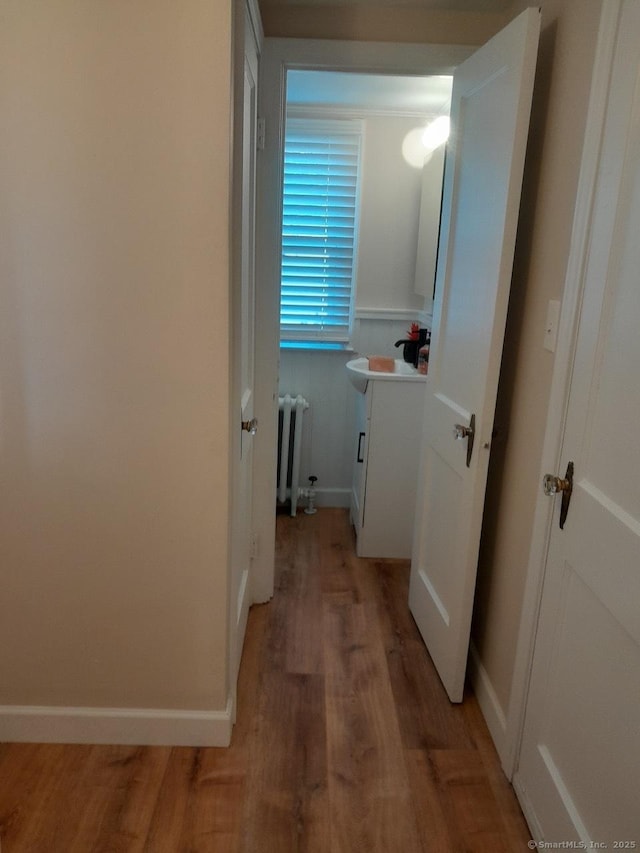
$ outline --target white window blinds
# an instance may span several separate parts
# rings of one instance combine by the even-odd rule
[[[281,287],[281,339],[286,341],[315,340],[337,342],[348,342],[351,327],[357,221],[361,126],[359,122],[331,122],[288,118],[285,136]]]

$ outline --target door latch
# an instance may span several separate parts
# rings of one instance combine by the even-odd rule
[[[543,486],[544,494],[548,496],[554,496],[559,493],[562,493],[561,507],[559,523],[560,529],[563,529],[567,516],[573,488],[574,463],[569,461],[564,479],[551,474],[545,474],[543,480]]]
[[[475,414],[472,413],[469,426],[465,426],[461,424],[455,424],[453,431],[454,438],[457,440],[467,439],[467,445],[466,466],[470,468],[470,464],[472,456],[475,433]]]

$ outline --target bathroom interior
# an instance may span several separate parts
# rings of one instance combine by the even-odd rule
[[[432,140],[424,132],[449,114],[452,82],[451,76],[419,77],[302,70],[287,71],[287,119],[359,120],[362,130],[350,331],[347,343],[325,345],[289,340],[283,331],[280,346],[279,391],[281,399],[301,395],[309,405],[302,413],[295,481],[299,485],[278,491],[278,512],[301,513],[309,509],[309,490],[311,486],[311,507],[350,507],[360,557],[410,557],[415,483],[424,400],[424,360],[417,372],[418,345],[402,346],[413,329],[430,330],[431,323],[445,150],[444,138]],[[367,371],[369,356],[383,356],[382,371]],[[403,426],[403,438],[400,443],[387,433],[396,426],[399,412]],[[292,461],[282,462],[283,419],[281,415],[278,465],[291,468]],[[362,527],[366,483],[368,532]],[[294,423],[287,441],[293,459]]]

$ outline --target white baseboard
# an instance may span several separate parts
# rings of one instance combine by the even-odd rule
[[[0,706],[0,742],[120,744],[210,747],[224,747],[230,744],[232,725],[232,704],[230,699],[225,709],[220,711],[194,711],[151,709],[36,706]]]
[[[351,499],[351,488],[316,488],[316,506],[327,507],[349,508]]]
[[[524,816],[530,831],[532,839],[543,839],[544,835],[541,825],[527,792],[522,785],[517,772],[513,779],[513,786]]]
[[[500,704],[488,674],[481,661],[478,651],[473,642],[470,643],[469,673],[476,697],[502,764],[506,767],[507,750],[506,727],[506,716]]]
[[[315,502],[316,507],[341,508],[349,508],[351,504],[351,488],[327,488],[315,488],[316,493]],[[301,487],[297,503],[297,508],[298,512],[304,509],[307,505],[308,498],[304,494],[304,487]],[[290,489],[287,489],[287,500],[290,500]]]

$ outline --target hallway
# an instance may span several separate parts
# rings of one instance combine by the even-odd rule
[[[347,511],[323,509],[313,516],[279,517],[276,595],[270,604],[252,608],[240,676],[238,717],[230,749],[0,744],[0,835],[2,853],[97,853],[101,851],[153,851],[157,853],[294,853],[436,853],[526,851],[529,834],[513,793],[502,772],[475,698],[470,694],[461,706],[450,706],[407,609],[408,563],[356,559]]]
[[[242,851],[281,853],[292,850],[373,853],[392,851],[525,851],[529,833],[514,795],[503,774],[474,695],[469,695],[461,707],[450,705],[407,609],[408,562],[356,559],[347,511],[324,509],[314,516],[278,519],[276,596],[270,606],[253,610],[242,674],[240,706],[249,712],[256,677],[260,686],[254,714],[246,712],[233,738],[236,743],[247,738],[252,758],[248,770]]]

